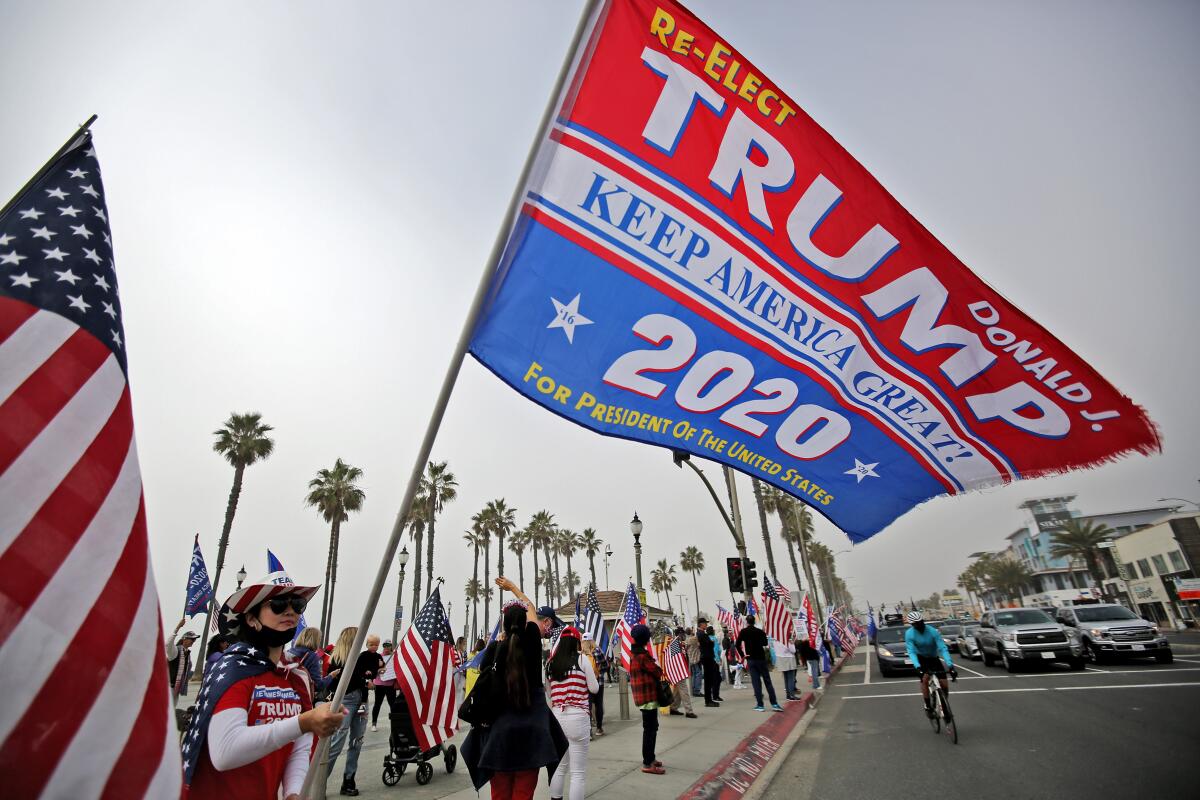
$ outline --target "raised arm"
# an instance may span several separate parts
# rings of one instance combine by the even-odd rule
[[[537,623],[537,619],[536,608],[533,603],[522,591],[515,583],[506,577],[500,576],[495,579],[495,584],[502,589],[510,592],[526,606],[527,622]]]

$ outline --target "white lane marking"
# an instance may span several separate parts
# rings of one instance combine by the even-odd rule
[[[1060,687],[1035,687],[1004,689],[963,690],[950,692],[950,697],[956,697],[961,695],[990,693],[1002,693],[1049,692],[1083,690],[1114,689],[1154,688],[1163,687],[1183,687],[1188,686],[1200,689],[1200,682],[1175,682],[1173,683],[1121,684],[1090,686]],[[921,696],[919,692],[910,693],[880,694],[850,696],[843,696],[843,700],[889,698],[913,698]]]
[[[971,669],[962,664],[958,664],[957,667],[958,669],[965,670],[973,675],[981,677],[990,677]]]
[[[1174,660],[1187,662],[1192,663],[1200,663],[1200,659],[1195,659],[1176,656],[1175,655]]]
[[[1088,671],[1098,673],[1102,673],[1106,671],[1102,670],[1092,667],[1088,666],[1090,667],[1085,667],[1085,670]]]
[[[1037,687],[1035,688],[991,689],[952,691],[949,696],[954,697],[964,694],[995,693],[1024,692],[1040,692],[1053,691],[1049,688]],[[905,697],[908,698],[919,697],[920,692],[913,692],[911,693],[879,694],[852,696],[844,696],[843,700],[860,699],[893,698]]]
[[[1200,687],[1200,682],[1191,682],[1158,683],[1148,684],[1137,684],[1125,685],[1119,684],[1095,686],[1065,687],[1058,687],[1049,690],[1053,691],[1087,690],[1096,689],[1116,689],[1139,688],[1180,687],[1187,686],[1196,687]]]

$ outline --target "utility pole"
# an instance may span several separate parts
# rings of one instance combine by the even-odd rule
[[[748,569],[748,558],[736,488],[733,468],[724,465],[724,474],[731,502],[733,522],[738,553],[742,563],[742,571],[746,581],[744,599],[749,607],[752,602],[753,593],[752,588],[749,584]]]

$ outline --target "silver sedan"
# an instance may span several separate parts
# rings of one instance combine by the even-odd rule
[[[971,623],[963,625],[956,639],[958,652],[965,657],[971,659],[977,659],[981,658],[980,650],[976,640],[975,635],[979,628],[978,623]]]

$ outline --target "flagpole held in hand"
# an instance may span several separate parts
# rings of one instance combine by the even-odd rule
[[[353,662],[360,652],[399,544],[418,484],[428,460],[469,344],[509,236],[516,221],[538,150],[547,136],[559,105],[563,98],[567,80],[591,22],[595,19],[601,0],[587,0],[582,10],[574,33],[512,194],[449,363],[396,517],[347,660],[348,664]],[[300,794],[306,798],[324,798],[327,763],[328,738],[323,738],[312,760]],[[339,708],[347,690],[352,670],[343,670],[331,702],[333,708]],[[312,793],[315,782],[319,793]]]

